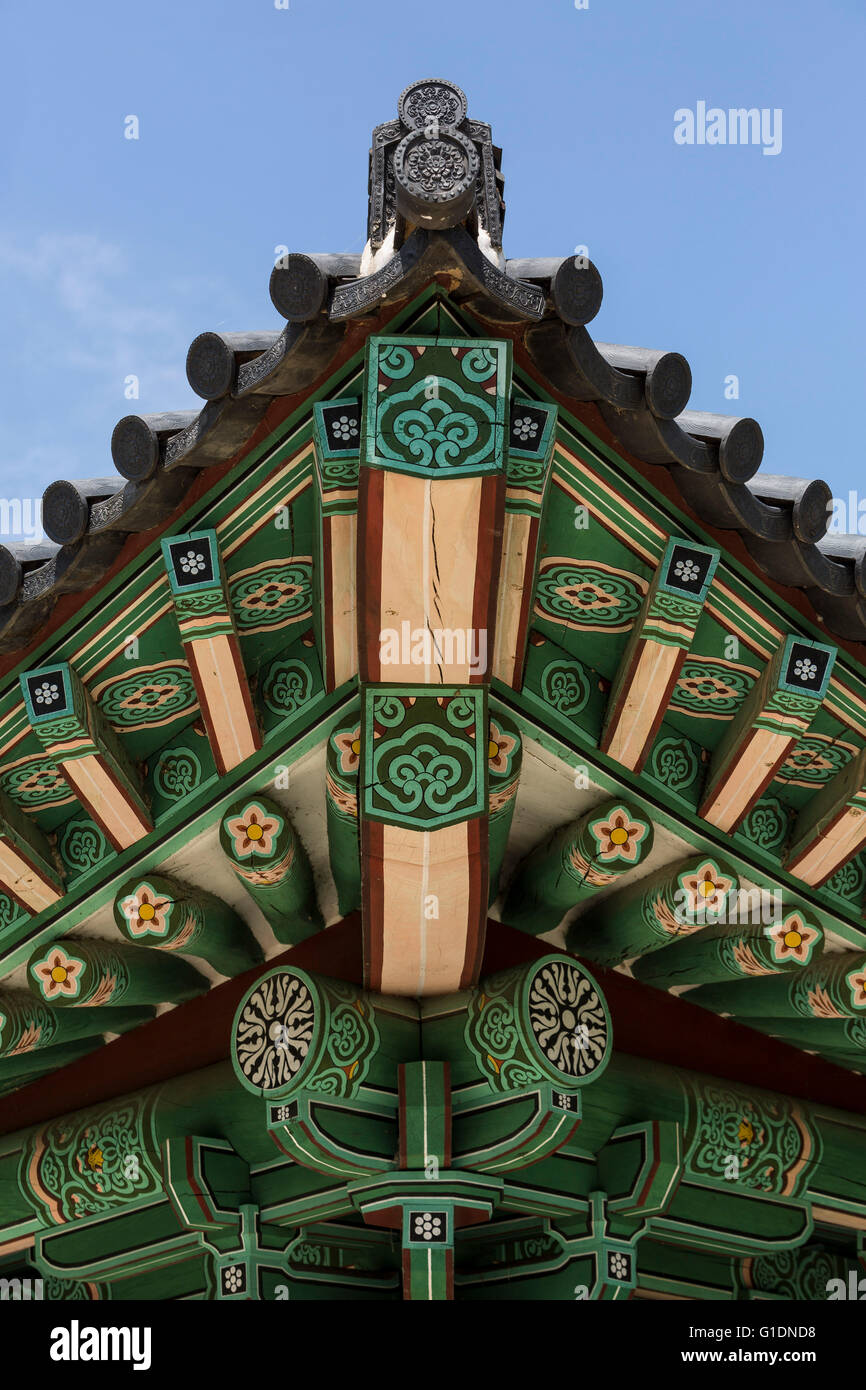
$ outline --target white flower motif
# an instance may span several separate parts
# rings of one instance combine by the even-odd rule
[[[194,576],[200,571],[204,571],[206,562],[203,555],[192,550],[189,550],[186,555],[180,557],[180,565],[183,572]]]
[[[57,685],[46,682],[34,690],[34,699],[37,704],[49,704],[56,700],[59,696],[59,689]]]
[[[686,583],[691,583],[696,579],[699,573],[699,567],[697,563],[690,559],[682,559],[677,561],[674,567],[674,574],[682,581]]]
[[[413,1222],[413,1236],[417,1239],[431,1240],[442,1235],[442,1218],[429,1212],[414,1215]]]
[[[513,423],[513,430],[518,439],[522,442],[535,438],[538,431],[538,422],[533,420],[529,416],[516,419]]]
[[[628,1258],[622,1252],[609,1252],[608,1259],[608,1268],[611,1276],[620,1280],[624,1280],[629,1277],[630,1267]]]
[[[817,665],[813,662],[806,658],[799,658],[794,665],[794,677],[804,682],[814,679],[817,673]]]
[[[340,440],[347,441],[358,437],[358,429],[357,422],[349,416],[343,415],[338,419],[332,422],[332,431],[335,437]]]
[[[241,1291],[244,1285],[244,1273],[242,1265],[232,1265],[224,1269],[223,1274],[223,1283],[225,1292],[234,1293]]]

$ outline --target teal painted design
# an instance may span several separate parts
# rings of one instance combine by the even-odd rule
[[[88,1109],[56,1120],[32,1133],[22,1156],[19,1172],[21,1187],[35,1211],[50,1225],[60,1225],[97,1216],[139,1200],[163,1196],[158,1149],[153,1134],[151,1094]]]
[[[489,902],[493,902],[498,894],[498,882],[516,804],[522,757],[522,740],[516,724],[508,718],[498,715],[490,719],[488,737],[489,811],[488,834],[490,876],[489,889]]]
[[[684,738],[665,737],[657,741],[653,748],[650,763],[651,775],[669,790],[683,796],[692,789],[697,781],[700,769],[700,761],[691,742]]]
[[[766,1297],[791,1301],[825,1302],[834,1279],[842,1282],[843,1287],[847,1290],[850,1272],[854,1272],[855,1281],[862,1277],[862,1270],[852,1261],[819,1247],[809,1246],[748,1258],[738,1271],[738,1284],[753,1297]]]
[[[553,557],[542,561],[536,583],[535,600],[535,616],[556,623],[595,632],[625,632],[631,629],[640,612],[647,587],[646,580],[598,562],[583,562]]]
[[[397,341],[373,337],[368,346],[364,459],[367,465],[420,475],[464,476],[504,470],[506,410],[510,390],[511,344],[502,341],[468,342],[462,339],[421,338]]]
[[[824,890],[832,893],[848,901],[859,903],[862,897],[866,883],[866,869],[861,855],[847,861],[835,874],[828,878],[823,886]]]
[[[22,760],[15,765],[0,772],[0,790],[7,795],[17,804],[28,810],[58,806],[76,800],[61,771],[53,761],[43,755],[37,755]]]
[[[196,753],[190,747],[179,745],[163,750],[160,754],[153,773],[153,781],[156,791],[163,797],[171,801],[183,799],[197,789],[202,781],[202,764]]]
[[[246,1089],[269,1099],[283,1099],[303,1090],[344,1098],[354,1097],[365,1078],[381,1041],[374,1008],[367,996],[351,985],[312,975],[297,968],[279,967],[260,977],[245,995],[236,1013],[232,1030],[232,1060],[237,1078]]]
[[[309,699],[313,689],[313,677],[308,667],[299,659],[288,659],[273,661],[262,684],[262,699],[269,710],[283,717],[298,713]]]
[[[283,809],[268,798],[250,793],[226,808],[220,823],[220,843],[235,873],[263,912],[278,940],[291,946],[324,926],[317,903],[312,872],[306,852]]]
[[[362,811],[366,818],[428,830],[484,814],[488,807],[486,690],[482,687],[435,687],[437,694],[421,693],[426,687],[365,687],[364,694],[362,753],[364,768]]]
[[[799,740],[776,775],[776,780],[787,784],[805,786],[821,785],[832,779],[838,772],[848,764],[858,751],[855,746],[837,741],[827,735],[809,734]]]
[[[816,1160],[820,1157],[820,1140],[798,1105],[781,1096],[740,1091],[712,1082],[682,1082],[689,1102],[686,1129],[686,1169],[695,1176],[779,1196],[795,1196],[805,1185]]]
[[[0,930],[4,930],[9,927],[15,922],[29,915],[17,902],[5,894],[0,894]]]
[[[685,659],[670,698],[670,708],[699,718],[732,719],[755,682],[756,675],[729,662],[702,657],[698,659]]]
[[[612,1045],[609,1013],[602,994],[593,978],[570,957],[551,955],[486,978],[470,996],[464,1033],[466,1046],[481,1074],[495,1091],[519,1090],[546,1080],[562,1086],[580,1086],[598,1078],[609,1060]]]
[[[86,816],[72,818],[58,831],[58,848],[64,864],[71,879],[88,872],[106,859],[113,851],[100,828]]]
[[[592,686],[589,674],[578,660],[555,660],[545,666],[541,674],[541,694],[548,703],[567,718],[574,718],[585,708],[591,696]]]
[[[361,756],[360,712],[356,706],[353,712],[343,716],[330,732],[327,747],[326,786],[326,802],[330,867],[338,893],[339,911],[344,916],[361,907],[361,874],[358,811],[358,778]]]
[[[762,849],[769,850],[779,849],[786,841],[792,817],[790,811],[776,797],[766,797],[757,802],[741,824],[736,833]]]
[[[97,688],[94,693],[102,712],[116,730],[123,731],[142,726],[159,726],[190,717],[198,708],[198,701],[190,670],[184,661],[139,667],[133,672],[114,677]]]
[[[272,631],[310,618],[312,614],[312,558],[306,556],[283,560],[270,560],[234,575],[228,583],[229,601],[238,634],[244,636],[263,631]]]

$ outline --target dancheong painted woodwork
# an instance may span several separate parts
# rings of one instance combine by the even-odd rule
[[[822,1297],[866,1271],[866,542],[825,536],[828,486],[760,472],[764,438],[756,421],[689,410],[691,371],[681,354],[595,342],[587,327],[602,307],[602,277],[585,257],[505,259],[502,154],[452,82],[415,81],[371,139],[367,241],[362,255],[288,253],[272,269],[269,294],[284,326],[263,332],[202,332],[190,347],[186,371],[203,409],[121,419],[111,437],[114,476],[50,485],[43,506],[49,544],[0,550],[0,1291],[35,1276],[54,1300],[781,1300]]]

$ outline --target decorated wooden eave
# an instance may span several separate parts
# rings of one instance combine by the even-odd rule
[[[415,82],[372,137],[368,240],[362,256],[286,254],[270,275],[282,331],[199,334],[186,362],[202,411],[125,417],[111,435],[114,477],[51,483],[42,505],[49,546],[0,549],[0,1272],[38,1271],[58,1298],[374,1297],[568,1297],[787,1298],[858,1268],[866,1223],[866,813],[866,541],[826,537],[828,484],[762,472],[763,438],[756,421],[689,411],[690,370],[680,353],[595,343],[586,328],[602,307],[599,271],[583,258],[504,259],[501,153],[451,82]]]

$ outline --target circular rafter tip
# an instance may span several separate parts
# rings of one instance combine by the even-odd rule
[[[752,478],[761,466],[764,450],[764,437],[759,423],[751,417],[742,417],[732,421],[730,430],[721,438],[719,448],[719,460],[721,473],[730,482],[745,482]]]
[[[158,436],[142,415],[128,415],[117,422],[111,437],[111,454],[116,469],[126,480],[139,482],[148,479],[156,472],[160,452]]]
[[[23,579],[23,573],[20,559],[7,545],[0,545],[0,607],[14,603],[19,596]]]
[[[603,296],[603,284],[601,275],[597,268],[587,257],[577,255],[564,258],[552,278],[550,292],[557,315],[564,323],[574,327],[584,326],[593,320],[601,307]]]
[[[49,539],[59,545],[72,545],[83,538],[88,529],[91,505],[112,496],[124,486],[124,478],[108,478],[77,482],[58,480],[50,484],[43,494],[42,503],[42,527]]]
[[[832,490],[825,480],[818,479],[810,480],[759,472],[749,483],[749,490],[762,501],[770,506],[790,508],[793,532],[797,540],[804,544],[815,544],[825,537],[832,510]]]
[[[676,423],[688,434],[704,442],[717,446],[719,467],[723,477],[727,482],[744,484],[750,481],[760,468],[764,451],[764,438],[760,425],[752,417],[735,417],[704,412],[686,411],[677,417]]]
[[[329,277],[312,256],[301,253],[287,253],[278,260],[271,271],[269,291],[272,302],[277,311],[289,322],[300,323],[315,319],[325,306],[328,293]]]
[[[190,386],[199,396],[208,401],[217,401],[235,389],[238,367],[266,352],[280,336],[279,331],[266,331],[231,333],[203,332],[193,340],[187,353],[186,372]]]
[[[424,129],[412,130],[398,145],[394,154],[395,195],[398,210],[407,221],[429,231],[445,230],[457,225],[467,217],[475,201],[479,171],[479,157],[473,141],[454,127],[441,126],[435,135]]]
[[[122,418],[116,425],[112,434],[111,447],[112,458],[118,473],[128,481],[141,482],[151,478],[156,472],[159,464],[161,445],[173,436],[192,426],[198,418],[198,411],[176,411],[147,415],[130,415]]]
[[[661,419],[673,419],[686,408],[692,390],[692,373],[688,362],[682,354],[672,351],[660,352],[655,362],[648,367],[645,380],[645,399],[652,414]]]

